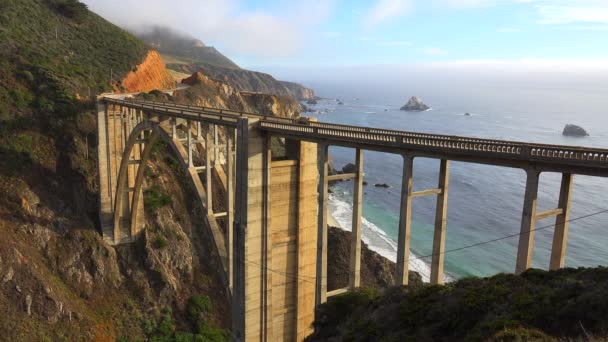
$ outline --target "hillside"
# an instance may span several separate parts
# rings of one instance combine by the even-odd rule
[[[134,33],[144,42],[160,52],[164,54],[173,55],[194,62],[204,62],[210,65],[227,68],[235,69],[239,69],[239,66],[222,54],[216,49],[210,46],[206,46],[203,42],[185,33],[175,31],[175,30],[165,27],[155,26],[143,31]]]
[[[393,288],[382,294],[371,289],[365,289],[333,298],[319,310],[319,319],[315,324],[318,330],[308,341],[486,341],[490,340],[507,341],[556,341],[560,340],[599,341],[608,336],[608,269],[600,267],[588,269],[565,269],[551,272],[536,270],[529,270],[520,276],[501,274],[488,278],[475,278],[463,279],[443,286],[433,285],[423,285]]]
[[[160,154],[149,164],[151,177],[146,182],[147,191],[144,200],[150,204],[146,213],[147,231],[136,243],[113,248],[102,240],[98,228],[95,105],[94,96],[105,91],[126,91],[161,88],[174,85],[158,55],[147,50],[143,42],[91,12],[82,4],[73,0],[5,0],[0,3],[0,236],[0,339],[10,341],[99,341],[161,339],[183,337],[223,340],[230,316],[225,294],[217,277],[216,266],[209,263],[208,247],[194,227],[200,227],[201,217],[192,207],[183,178],[172,165],[175,161]],[[157,198],[165,199],[154,205]]]
[[[213,79],[220,80],[229,84],[238,91],[257,92],[285,96],[290,96],[300,101],[315,98],[314,91],[299,84],[292,82],[279,81],[269,74],[242,69],[232,61],[214,48],[207,46],[201,41],[188,34],[179,32],[167,27],[154,26],[146,30],[135,33],[148,45],[158,50],[163,56],[167,63],[167,67],[174,72],[178,78],[186,74],[190,75],[196,72],[200,72]]]

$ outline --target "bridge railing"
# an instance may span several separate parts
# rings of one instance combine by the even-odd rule
[[[178,104],[156,101],[146,101],[134,99],[122,100],[105,98],[107,102],[143,109],[161,110],[169,114],[173,113],[178,115],[217,120],[234,123],[241,117],[255,118],[260,119],[260,125],[262,129],[302,136],[330,139],[352,143],[361,143],[381,145],[441,153],[448,153],[453,152],[473,156],[503,157],[509,159],[601,167],[608,167],[608,149],[531,143],[469,137],[412,132],[301,120],[301,118],[285,118],[268,115],[214,108]]]

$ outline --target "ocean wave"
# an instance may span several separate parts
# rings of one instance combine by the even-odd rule
[[[396,263],[397,251],[397,242],[387,235],[385,231],[364,217],[362,217],[362,240],[368,245],[370,249],[376,252],[382,256]],[[330,213],[343,230],[352,231],[352,205],[335,193],[329,194],[329,209]],[[413,253],[410,253],[410,258],[416,260],[410,260],[409,265],[411,270],[419,272],[425,282],[429,282],[429,277],[431,270],[430,265]],[[453,279],[447,275],[444,278],[446,282]]]

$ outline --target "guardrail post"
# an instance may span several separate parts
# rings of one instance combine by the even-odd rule
[[[398,245],[396,269],[396,285],[408,285],[409,267],[409,257],[411,225],[412,199],[413,169],[413,157],[404,155],[402,180],[402,184],[400,208],[399,231],[398,238]]]
[[[522,215],[521,227],[519,239],[519,243],[516,266],[516,274],[520,274],[530,268],[533,254],[534,232],[536,221],[536,213],[538,189],[540,171],[533,169],[526,170],[527,176],[525,194]]]
[[[558,206],[558,208],[562,209],[562,213],[558,215],[557,214],[553,241],[550,264],[550,270],[556,270],[564,267],[565,256],[569,226],[571,193],[573,182],[573,174],[563,173],[562,178]]]
[[[449,176],[450,164],[449,160],[441,159],[440,166],[440,170],[438,188],[442,191],[437,197],[436,211],[434,233],[433,248],[430,280],[432,284],[443,284],[445,239],[447,226],[447,210],[448,198]]]
[[[361,231],[362,209],[362,197],[363,191],[362,187],[363,177],[363,150],[357,147],[356,152],[356,176],[354,182],[353,205],[352,228],[350,256],[349,288],[353,289],[360,286],[361,247]]]
[[[328,145],[324,145],[318,144],[319,176],[320,177],[318,186],[319,198],[319,214],[318,221],[317,244],[316,289],[315,301],[317,306],[321,305],[327,301],[327,248],[328,230],[327,226],[328,210],[327,206],[328,202]]]

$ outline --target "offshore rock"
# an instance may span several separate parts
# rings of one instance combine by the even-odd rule
[[[423,104],[422,100],[415,96],[412,96],[406,104],[400,108],[400,110],[405,111],[425,111],[429,109],[430,109],[430,107],[424,103]]]
[[[585,129],[579,126],[571,124],[567,124],[564,128],[562,134],[565,136],[583,137],[589,135]]]

